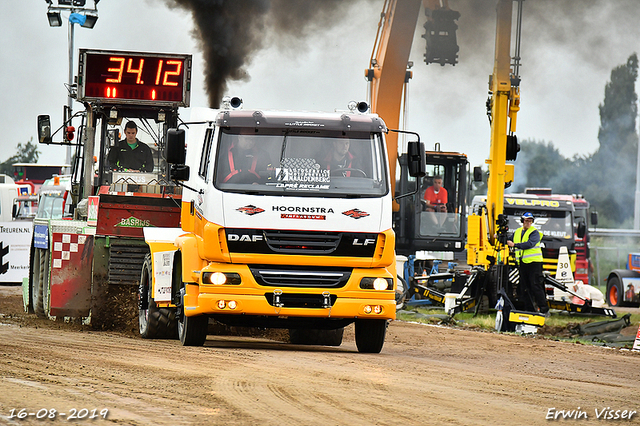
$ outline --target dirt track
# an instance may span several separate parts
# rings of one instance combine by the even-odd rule
[[[564,409],[585,412],[576,423],[610,423],[595,416],[606,408],[636,411],[629,419],[609,421],[640,425],[640,353],[516,336],[395,322],[390,325],[383,353],[374,356],[357,353],[351,328],[347,330],[342,347],[297,346],[262,338],[209,336],[203,348],[184,348],[176,341],[148,341],[126,332],[94,332],[76,326],[38,319],[23,313],[19,287],[0,287],[0,424],[44,424],[33,415],[23,420],[9,418],[12,409],[38,413],[40,409],[57,410],[56,422],[66,422],[71,410],[108,410],[107,419],[82,420],[78,424],[159,425],[418,425],[435,424],[458,425],[529,425],[548,424],[547,416]]]

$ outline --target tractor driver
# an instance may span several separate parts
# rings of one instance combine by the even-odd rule
[[[130,121],[125,124],[125,133],[126,139],[120,141],[110,149],[108,156],[108,162],[112,170],[136,171],[147,172],[152,172],[154,167],[154,160],[150,149],[148,146],[137,139],[137,126],[135,122]]]

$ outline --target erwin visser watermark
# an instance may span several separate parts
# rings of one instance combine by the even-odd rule
[[[592,419],[603,420],[631,420],[637,413],[637,411],[628,409],[617,409],[609,407],[595,408],[591,410],[582,410],[580,406],[575,409],[559,409],[555,407],[550,407],[547,411],[545,419],[550,420],[559,420],[563,419],[584,420]]]

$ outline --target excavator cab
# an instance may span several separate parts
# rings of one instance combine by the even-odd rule
[[[405,168],[401,167],[402,172],[397,184],[397,193],[402,194],[416,192],[411,196],[398,198],[399,208],[394,223],[394,229],[396,233],[396,245],[398,254],[409,255],[421,250],[436,251],[460,251],[464,249],[466,234],[466,199],[468,162],[466,155],[454,152],[426,151],[426,175],[422,178],[414,178],[404,173]],[[407,159],[400,155],[399,160],[401,164]]]

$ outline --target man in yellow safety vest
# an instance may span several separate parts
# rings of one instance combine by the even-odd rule
[[[549,309],[546,298],[544,285],[543,264],[543,257],[541,247],[542,232],[538,230],[533,226],[534,218],[530,212],[525,212],[521,217],[522,226],[516,230],[513,236],[513,241],[507,241],[508,246],[516,248],[516,259],[519,265],[519,272],[520,280],[518,288],[518,295],[520,300],[524,302],[525,310],[535,312],[536,308],[534,301],[537,306],[540,313],[546,314]]]

